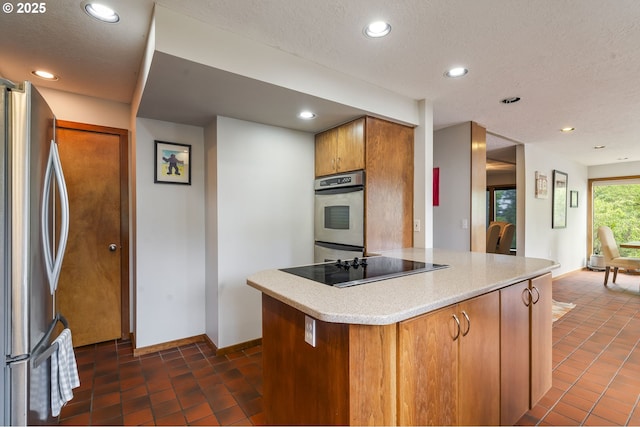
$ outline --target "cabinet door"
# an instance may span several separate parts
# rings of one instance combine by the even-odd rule
[[[336,168],[338,172],[344,172],[364,169],[365,165],[364,146],[365,146],[364,137],[364,130],[365,118],[361,118],[343,125],[337,128]]]
[[[458,425],[458,401],[458,328],[453,317],[456,313],[455,306],[446,308],[399,323],[398,348],[398,425]]]
[[[549,273],[531,280],[531,289],[534,302],[531,309],[531,408],[537,403],[552,386],[552,281],[551,274]]]
[[[530,409],[529,402],[530,379],[529,366],[530,342],[529,335],[529,307],[531,303],[531,295],[529,291],[529,281],[523,281],[500,290],[501,335],[500,339],[501,353],[501,425],[513,425]]]
[[[459,425],[498,425],[500,421],[500,321],[499,292],[493,292],[459,303],[459,315],[462,326],[462,332],[459,345],[459,393],[458,402]]]
[[[336,152],[338,133],[336,129],[332,129],[316,135],[315,142],[315,173],[316,177],[328,175],[332,174],[336,172]]]
[[[367,117],[366,126],[366,182],[365,205],[366,218],[365,225],[365,247],[372,252],[409,247],[413,247],[413,193],[414,157],[413,153],[414,135],[412,128],[383,120]]]

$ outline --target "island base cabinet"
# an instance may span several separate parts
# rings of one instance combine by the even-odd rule
[[[316,319],[316,347],[305,342],[305,314],[263,293],[262,301],[263,327],[263,402],[267,425],[394,425],[396,421],[396,325],[354,325],[322,322]]]
[[[500,290],[501,309],[501,425],[514,425],[529,409],[533,408],[552,386],[552,281],[551,274],[547,274],[515,284]]]
[[[446,308],[399,323],[398,346],[399,350],[398,379],[398,425],[498,425],[500,420],[500,345],[499,295],[496,291]]]
[[[530,282],[534,302],[531,308],[531,390],[530,407],[535,406],[539,401],[552,387],[552,350],[553,342],[552,332],[553,322],[552,313],[553,309],[552,288],[552,276],[550,273],[545,275],[534,278]]]

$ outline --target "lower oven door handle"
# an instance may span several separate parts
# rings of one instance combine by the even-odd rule
[[[338,244],[327,242],[315,241],[315,245],[330,249],[349,251],[363,251],[364,248],[360,246],[348,245],[342,244]]]

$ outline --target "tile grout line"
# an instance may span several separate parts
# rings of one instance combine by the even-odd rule
[[[583,377],[588,369],[604,354],[613,340],[620,334],[622,329],[621,328],[611,340],[597,355],[594,359],[582,372],[574,381],[568,389],[564,391],[539,420],[536,424],[537,426],[552,412],[563,397],[567,394],[570,389],[576,385],[577,381]],[[610,320],[621,310],[617,309],[614,313],[610,315],[607,319],[602,321],[596,330],[595,330],[587,337],[572,351],[556,365],[559,366],[566,361],[592,337]],[[613,380],[613,378],[607,385],[604,391],[603,391],[587,413],[587,415],[579,425],[584,425],[584,423],[604,394]],[[591,320],[599,313],[593,313],[585,320]],[[630,318],[625,325],[625,326],[632,322]],[[571,330],[574,331],[578,328],[576,327]],[[621,368],[617,368],[616,375],[619,370]],[[565,334],[563,338],[567,336],[569,334]],[[625,360],[628,360],[629,354]]]
[[[607,384],[604,390],[596,400],[589,411],[586,417],[582,420],[581,424],[583,426],[587,419],[592,412],[605,395],[609,388],[616,378],[623,366],[629,359],[634,351],[638,346],[639,340],[637,340],[633,347],[627,354],[625,358],[620,364],[618,368],[613,375],[611,379]],[[629,318],[623,327],[619,331],[603,351],[607,350],[615,338],[617,338],[621,333],[623,329],[631,323],[633,319]],[[625,424],[628,424],[631,417],[630,413]],[[601,356],[602,352],[598,355]]]

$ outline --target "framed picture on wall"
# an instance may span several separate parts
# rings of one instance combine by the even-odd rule
[[[191,185],[191,174],[190,161],[191,145],[160,141],[155,140],[155,145],[154,182],[159,183],[176,184]]]
[[[578,207],[578,191],[570,191],[570,206],[571,208],[575,208]]]
[[[547,175],[536,171],[535,174],[535,197],[541,199],[546,199],[548,196],[548,190]]]
[[[567,206],[568,190],[567,192],[568,176],[566,173],[555,170],[553,172],[552,219],[552,228],[566,228],[567,224]]]

